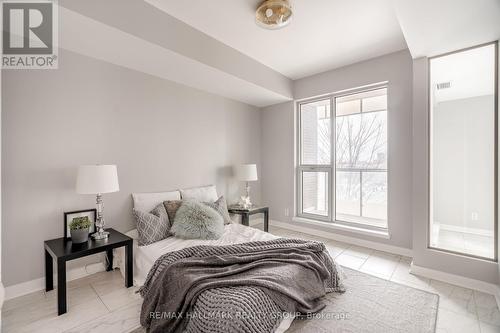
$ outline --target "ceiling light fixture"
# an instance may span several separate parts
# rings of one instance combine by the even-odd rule
[[[289,0],[264,0],[258,7],[256,11],[256,23],[260,26],[267,29],[279,29],[289,24],[293,14],[291,6]]]

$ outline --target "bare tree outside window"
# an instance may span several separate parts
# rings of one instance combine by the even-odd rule
[[[321,216],[331,216],[328,212],[329,204],[328,200],[332,200],[332,205],[335,209],[332,219],[349,222],[360,223],[386,228],[387,222],[387,92],[385,88],[371,91],[300,104],[301,162],[305,169],[298,168],[301,181],[300,195],[303,213]],[[334,198],[329,198],[328,194],[332,184],[335,185]],[[335,104],[335,116],[329,108],[333,98]],[[332,182],[328,172],[336,172],[331,176],[336,179]],[[335,156],[331,156],[332,151],[331,146],[334,145]],[[334,124],[334,137],[332,133],[332,120]]]
[[[341,97],[336,101],[339,112],[337,112],[335,137],[336,149],[336,218],[350,222],[361,222],[386,227],[387,185],[387,124],[386,89],[376,91],[349,96],[343,101]],[[340,103],[350,103],[349,109],[343,107]],[[357,104],[352,101],[359,101]]]

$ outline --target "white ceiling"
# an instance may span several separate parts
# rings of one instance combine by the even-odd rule
[[[500,0],[291,0],[295,15],[290,25],[280,30],[265,30],[254,23],[255,8],[262,0],[87,0],[83,1],[59,0],[59,5],[66,10],[60,11],[60,46],[69,50],[260,107],[274,104],[293,99],[293,80],[397,51],[408,47],[413,58],[435,55],[500,39]],[[116,15],[116,8],[120,8],[120,15]]]
[[[393,0],[394,7],[405,38],[413,58],[433,56],[500,39],[500,0]]]
[[[292,79],[296,79],[400,50],[406,48],[406,43],[390,0],[291,0],[294,11],[294,16],[290,25],[280,30],[266,30],[256,25],[254,19],[255,9],[262,0],[219,0],[215,1],[199,0],[182,1],[176,0],[144,0],[149,3],[210,36],[275,70]]]

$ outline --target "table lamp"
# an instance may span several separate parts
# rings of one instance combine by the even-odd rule
[[[241,181],[246,181],[246,197],[242,197],[243,204],[244,208],[248,208],[252,206],[250,198],[250,189],[249,182],[258,180],[257,172],[257,168],[256,164],[245,164],[237,167],[236,174],[237,178]]]
[[[83,165],[79,167],[76,182],[76,192],[80,194],[92,194],[96,195],[97,213],[96,224],[98,231],[91,236],[95,239],[99,240],[108,238],[109,233],[104,230],[105,223],[103,209],[102,194],[115,192],[119,191],[119,186],[116,165]]]

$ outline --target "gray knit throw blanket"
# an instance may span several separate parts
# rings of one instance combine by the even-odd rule
[[[257,333],[274,332],[280,324],[284,313],[293,313],[297,315],[305,315],[319,311],[325,307],[321,299],[327,292],[343,292],[340,267],[336,265],[322,243],[295,239],[280,239],[223,246],[196,246],[165,254],[157,260],[150,271],[140,292],[144,299],[141,312],[141,324],[152,333],[160,332],[217,333],[237,332],[246,333]]]

